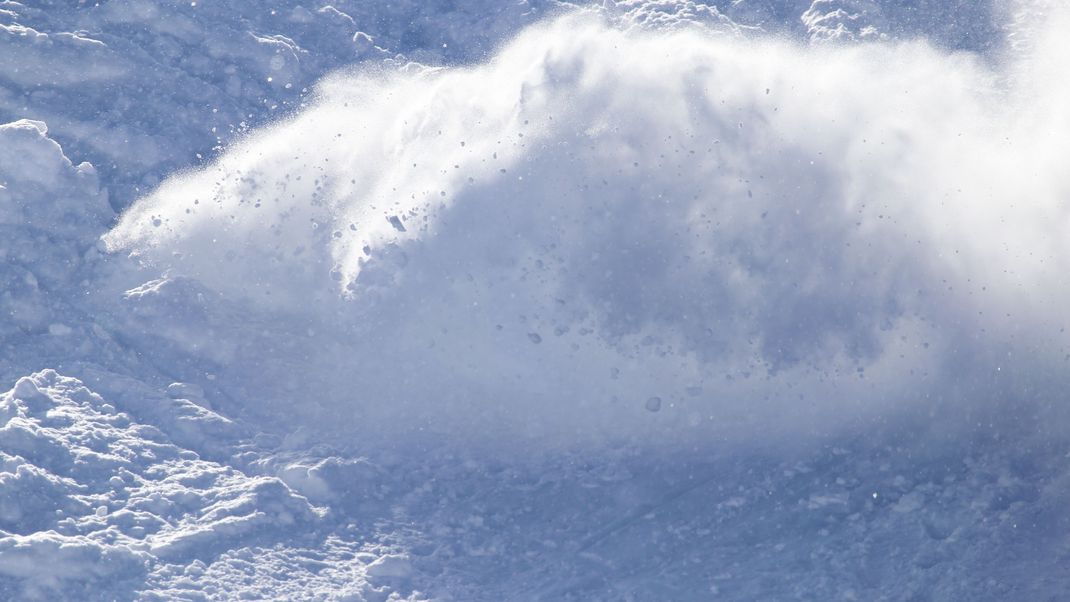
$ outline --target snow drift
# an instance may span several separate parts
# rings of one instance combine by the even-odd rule
[[[174,376],[259,405],[259,412],[295,404],[305,424],[334,425],[340,434],[376,439],[410,435],[548,442],[655,441],[675,445],[786,434],[793,439],[840,425],[941,413],[968,427],[1009,416],[1026,423],[1046,413],[1065,377],[1070,175],[1059,162],[1068,154],[1070,84],[1052,76],[1070,67],[1065,11],[1030,36],[1034,43],[991,66],[972,54],[942,52],[920,41],[823,48],[682,29],[671,32],[621,31],[590,15],[569,15],[524,32],[488,63],[477,67],[340,74],[321,85],[311,108],[234,146],[212,166],[172,177],[130,209],[105,239],[110,249],[136,255],[144,270],[117,273],[127,309],[111,311],[115,327],[157,353],[186,353]]]

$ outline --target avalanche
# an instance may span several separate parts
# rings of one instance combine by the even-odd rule
[[[1067,426],[1070,179],[1062,158],[1070,154],[1070,46],[1064,39],[1070,11],[1042,0],[954,6],[912,1],[609,1],[593,6],[547,1],[441,3],[153,2],[116,0],[92,6],[0,2],[0,549],[0,598],[16,600],[356,600],[1061,599],[1069,594],[1070,474]]]

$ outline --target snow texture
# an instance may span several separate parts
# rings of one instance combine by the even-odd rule
[[[1070,144],[1069,11],[1058,2],[667,0],[472,2],[113,1],[96,4],[4,1],[0,3],[0,578],[0,598],[15,600],[882,600],[1057,600],[1070,594],[1068,361]]]

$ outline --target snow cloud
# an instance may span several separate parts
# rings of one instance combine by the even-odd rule
[[[943,413],[965,428],[1004,416],[1045,416],[1066,382],[1070,206],[1069,84],[1062,75],[1070,65],[1066,12],[1049,11],[1029,48],[1010,46],[998,64],[969,53],[949,53],[919,41],[817,46],[688,30],[624,32],[589,14],[570,14],[525,31],[489,62],[475,67],[339,74],[322,83],[315,104],[291,119],[248,137],[208,168],[174,176],[129,210],[105,240],[112,250],[135,255],[153,282],[128,293],[130,337],[145,330],[137,319],[175,320],[182,328],[158,328],[168,349],[214,351],[212,366],[191,362],[185,381],[212,374],[210,385],[275,408],[301,400],[308,424],[332,424],[348,435],[560,442],[630,441],[674,446],[735,439],[801,438],[839,426]]]

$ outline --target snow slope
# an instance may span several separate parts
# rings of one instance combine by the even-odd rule
[[[1068,595],[1070,473],[1067,469],[1067,215],[1070,46],[1062,39],[1070,14],[1053,2],[954,3],[622,0],[582,9],[563,3],[154,3],[120,0],[92,5],[0,2],[0,208],[0,456],[0,596],[6,599],[633,600],[1062,599]]]

